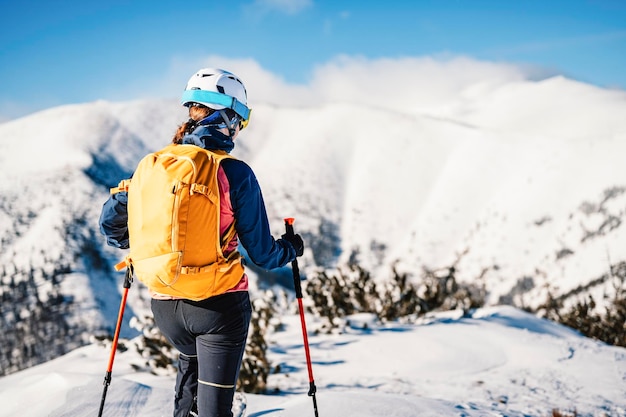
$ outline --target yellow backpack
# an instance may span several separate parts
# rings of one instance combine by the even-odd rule
[[[119,270],[126,266],[132,268],[135,276],[153,291],[158,293],[197,301],[226,292],[239,282],[244,272],[240,253],[235,251],[225,258],[223,251],[228,243],[235,236],[234,224],[220,237],[220,202],[217,173],[220,162],[224,159],[233,157],[222,151],[211,152],[194,145],[177,145],[173,144],[148,155],[141,160],[131,180],[124,180],[110,192],[128,191],[128,222],[130,254],[115,268]]]

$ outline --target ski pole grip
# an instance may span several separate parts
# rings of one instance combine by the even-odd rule
[[[128,265],[126,270],[124,282],[123,284],[123,288],[130,288],[133,280],[133,276],[134,272],[132,264],[131,264],[129,265]]]
[[[291,262],[294,283],[294,287],[296,294],[296,298],[302,299],[302,293],[300,276],[297,258]],[[290,237],[294,237],[294,231],[293,224],[295,220],[294,218],[285,218],[286,236]]]

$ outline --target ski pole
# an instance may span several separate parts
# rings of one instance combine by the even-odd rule
[[[303,298],[301,286],[301,282],[297,258],[291,263],[292,268],[295,292],[298,303],[305,351],[309,380],[309,389],[308,396],[312,396],[315,417],[318,417],[318,412],[316,398],[316,388],[314,380],[310,355],[307,332],[302,299]],[[295,220],[294,218],[285,218],[286,236],[294,236],[294,231],[293,224]]]
[[[108,388],[111,382],[112,370],[115,354],[117,348],[122,321],[127,299],[128,291],[131,285],[132,279],[132,266],[128,265],[123,286],[124,290],[121,302],[114,336],[111,349],[107,370],[104,379],[104,386],[99,410],[98,417],[102,416],[106,396]]]

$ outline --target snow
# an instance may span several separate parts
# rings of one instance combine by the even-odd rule
[[[319,416],[323,417],[438,416],[545,416],[557,409],[583,416],[626,416],[626,349],[613,347],[588,339],[569,329],[511,307],[491,307],[474,311],[470,317],[461,317],[455,312],[435,314],[424,318],[414,324],[378,324],[371,316],[362,314],[351,318],[351,325],[344,334],[318,334],[308,331]],[[0,416],[42,417],[80,417],[97,413],[102,395],[104,375],[108,361],[109,347],[93,344],[76,350],[60,358],[0,379]],[[274,367],[279,366],[280,371],[269,378],[270,395],[247,395],[247,417],[269,416],[294,417],[313,416],[313,401],[308,395],[309,384],[298,314],[282,316],[283,329],[269,335],[268,358]],[[131,364],[140,360],[136,351],[131,349],[116,354],[112,380],[105,402],[104,416],[133,416],[154,417],[171,415],[174,377],[132,371]],[[307,315],[307,328],[315,327],[315,317]]]

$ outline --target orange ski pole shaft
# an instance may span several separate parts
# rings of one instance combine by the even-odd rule
[[[101,417],[103,412],[107,391],[112,379],[112,371],[115,355],[117,349],[122,322],[123,317],[127,300],[128,293],[132,280],[132,267],[129,266],[127,269],[124,284],[124,291],[123,293],[117,320],[116,327],[106,372],[103,385],[104,385],[98,416]]]

